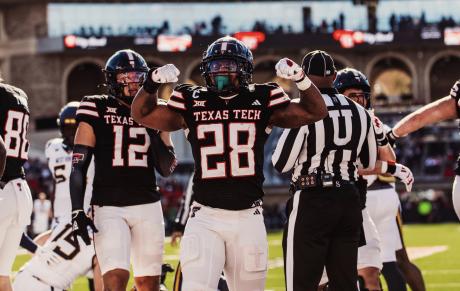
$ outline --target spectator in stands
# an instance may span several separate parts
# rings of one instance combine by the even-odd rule
[[[36,235],[46,231],[49,229],[49,223],[52,217],[52,212],[51,201],[47,199],[47,195],[43,192],[38,193],[38,199],[35,200],[33,206],[33,221],[32,225],[33,229],[33,233]]]

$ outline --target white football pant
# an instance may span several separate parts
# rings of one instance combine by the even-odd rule
[[[134,277],[153,276],[157,276],[161,274],[161,269],[163,254],[163,249],[165,234],[163,216],[160,200],[159,202],[132,206],[119,207],[109,206],[94,206],[94,222],[98,232],[94,234],[94,239],[96,254],[98,259],[102,274],[104,274],[111,270],[118,269],[130,270],[130,259],[132,259]]]
[[[33,204],[30,190],[26,181],[19,178],[8,182],[3,189],[0,189],[0,276],[9,276],[13,262],[16,256],[22,234],[24,231],[26,226],[30,224],[30,220]]]
[[[182,290],[193,291],[217,291],[218,282],[223,269],[230,291],[264,291],[267,268],[268,247],[267,238],[261,206],[237,211],[226,210],[208,207],[195,202],[191,206],[190,217],[187,223],[181,243],[180,258],[183,275],[183,281]]]

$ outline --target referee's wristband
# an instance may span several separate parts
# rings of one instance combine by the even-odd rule
[[[311,87],[312,82],[311,81],[304,73],[304,76],[300,79],[296,81],[295,82],[295,83],[297,87],[300,91],[304,91]]]
[[[396,171],[396,167],[395,162],[391,161],[381,161],[381,170],[382,174],[394,174]]]

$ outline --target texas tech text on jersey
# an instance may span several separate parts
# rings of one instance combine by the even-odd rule
[[[113,97],[103,95],[101,96],[88,96],[84,97],[77,112],[77,122],[86,122],[92,126],[96,139],[94,150],[95,174],[93,184],[93,191],[92,204],[97,205],[126,206],[152,203],[159,200],[159,193],[157,188],[150,139],[152,135],[158,133],[138,125],[131,117],[129,108],[121,104]]]
[[[184,84],[175,88],[168,103],[169,108],[181,114],[187,125],[186,135],[191,145],[195,163],[195,172],[193,189],[196,201],[204,205],[217,208],[235,210],[250,208],[252,204],[263,196],[262,186],[264,179],[263,173],[264,145],[271,130],[268,126],[270,117],[274,110],[289,104],[290,99],[283,90],[275,82],[266,84],[253,84],[241,90],[239,94],[232,97],[220,97],[203,87]]]

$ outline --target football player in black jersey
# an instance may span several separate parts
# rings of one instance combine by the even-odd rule
[[[300,103],[292,103],[284,90],[275,83],[252,84],[253,60],[252,53],[246,45],[232,37],[223,37],[212,43],[204,53],[201,68],[207,87],[185,84],[177,86],[166,106],[157,105],[157,90],[161,83],[169,83],[178,81],[179,72],[172,63],[151,71],[132,104],[131,113],[136,121],[148,127],[168,131],[185,129],[195,160],[194,192],[195,198],[181,244],[180,259],[184,276],[183,289],[188,291],[207,290],[216,290],[222,270],[225,274],[230,290],[247,291],[264,290],[267,265],[267,242],[261,207],[263,175],[264,145],[272,126],[296,127],[319,120],[326,115],[325,103],[318,90],[305,75],[299,65],[286,58],[279,61],[275,68],[279,77],[293,80],[300,91]]]
[[[169,133],[160,133],[146,128],[135,122],[130,115],[130,105],[134,96],[145,79],[149,69],[143,57],[132,50],[121,50],[112,55],[107,62],[104,70],[109,94],[100,96],[87,96],[82,99],[77,114],[78,129],[75,137],[70,180],[70,189],[72,204],[72,220],[75,235],[79,235],[89,244],[87,225],[95,231],[94,238],[95,248],[103,276],[105,288],[109,290],[126,290],[130,272],[130,259],[132,262],[136,287],[138,291],[159,290],[164,237],[164,225],[161,205],[154,168],[164,175],[170,174],[175,160],[173,152],[167,147],[171,145]],[[94,154],[95,171],[92,200],[94,222],[84,214],[83,206],[87,168]],[[164,167],[158,167],[162,162],[159,157],[172,162]]]
[[[11,268],[14,261],[21,237],[25,227],[30,224],[30,218],[32,210],[32,199],[30,190],[25,180],[23,165],[27,161],[29,144],[26,137],[29,123],[29,111],[28,107],[27,96],[24,91],[16,87],[0,82],[0,137],[4,143],[2,147],[5,151],[1,151],[1,156],[4,157],[6,150],[6,163],[3,158],[0,168],[4,168],[0,183],[0,290],[5,291],[11,291],[10,274]]]

